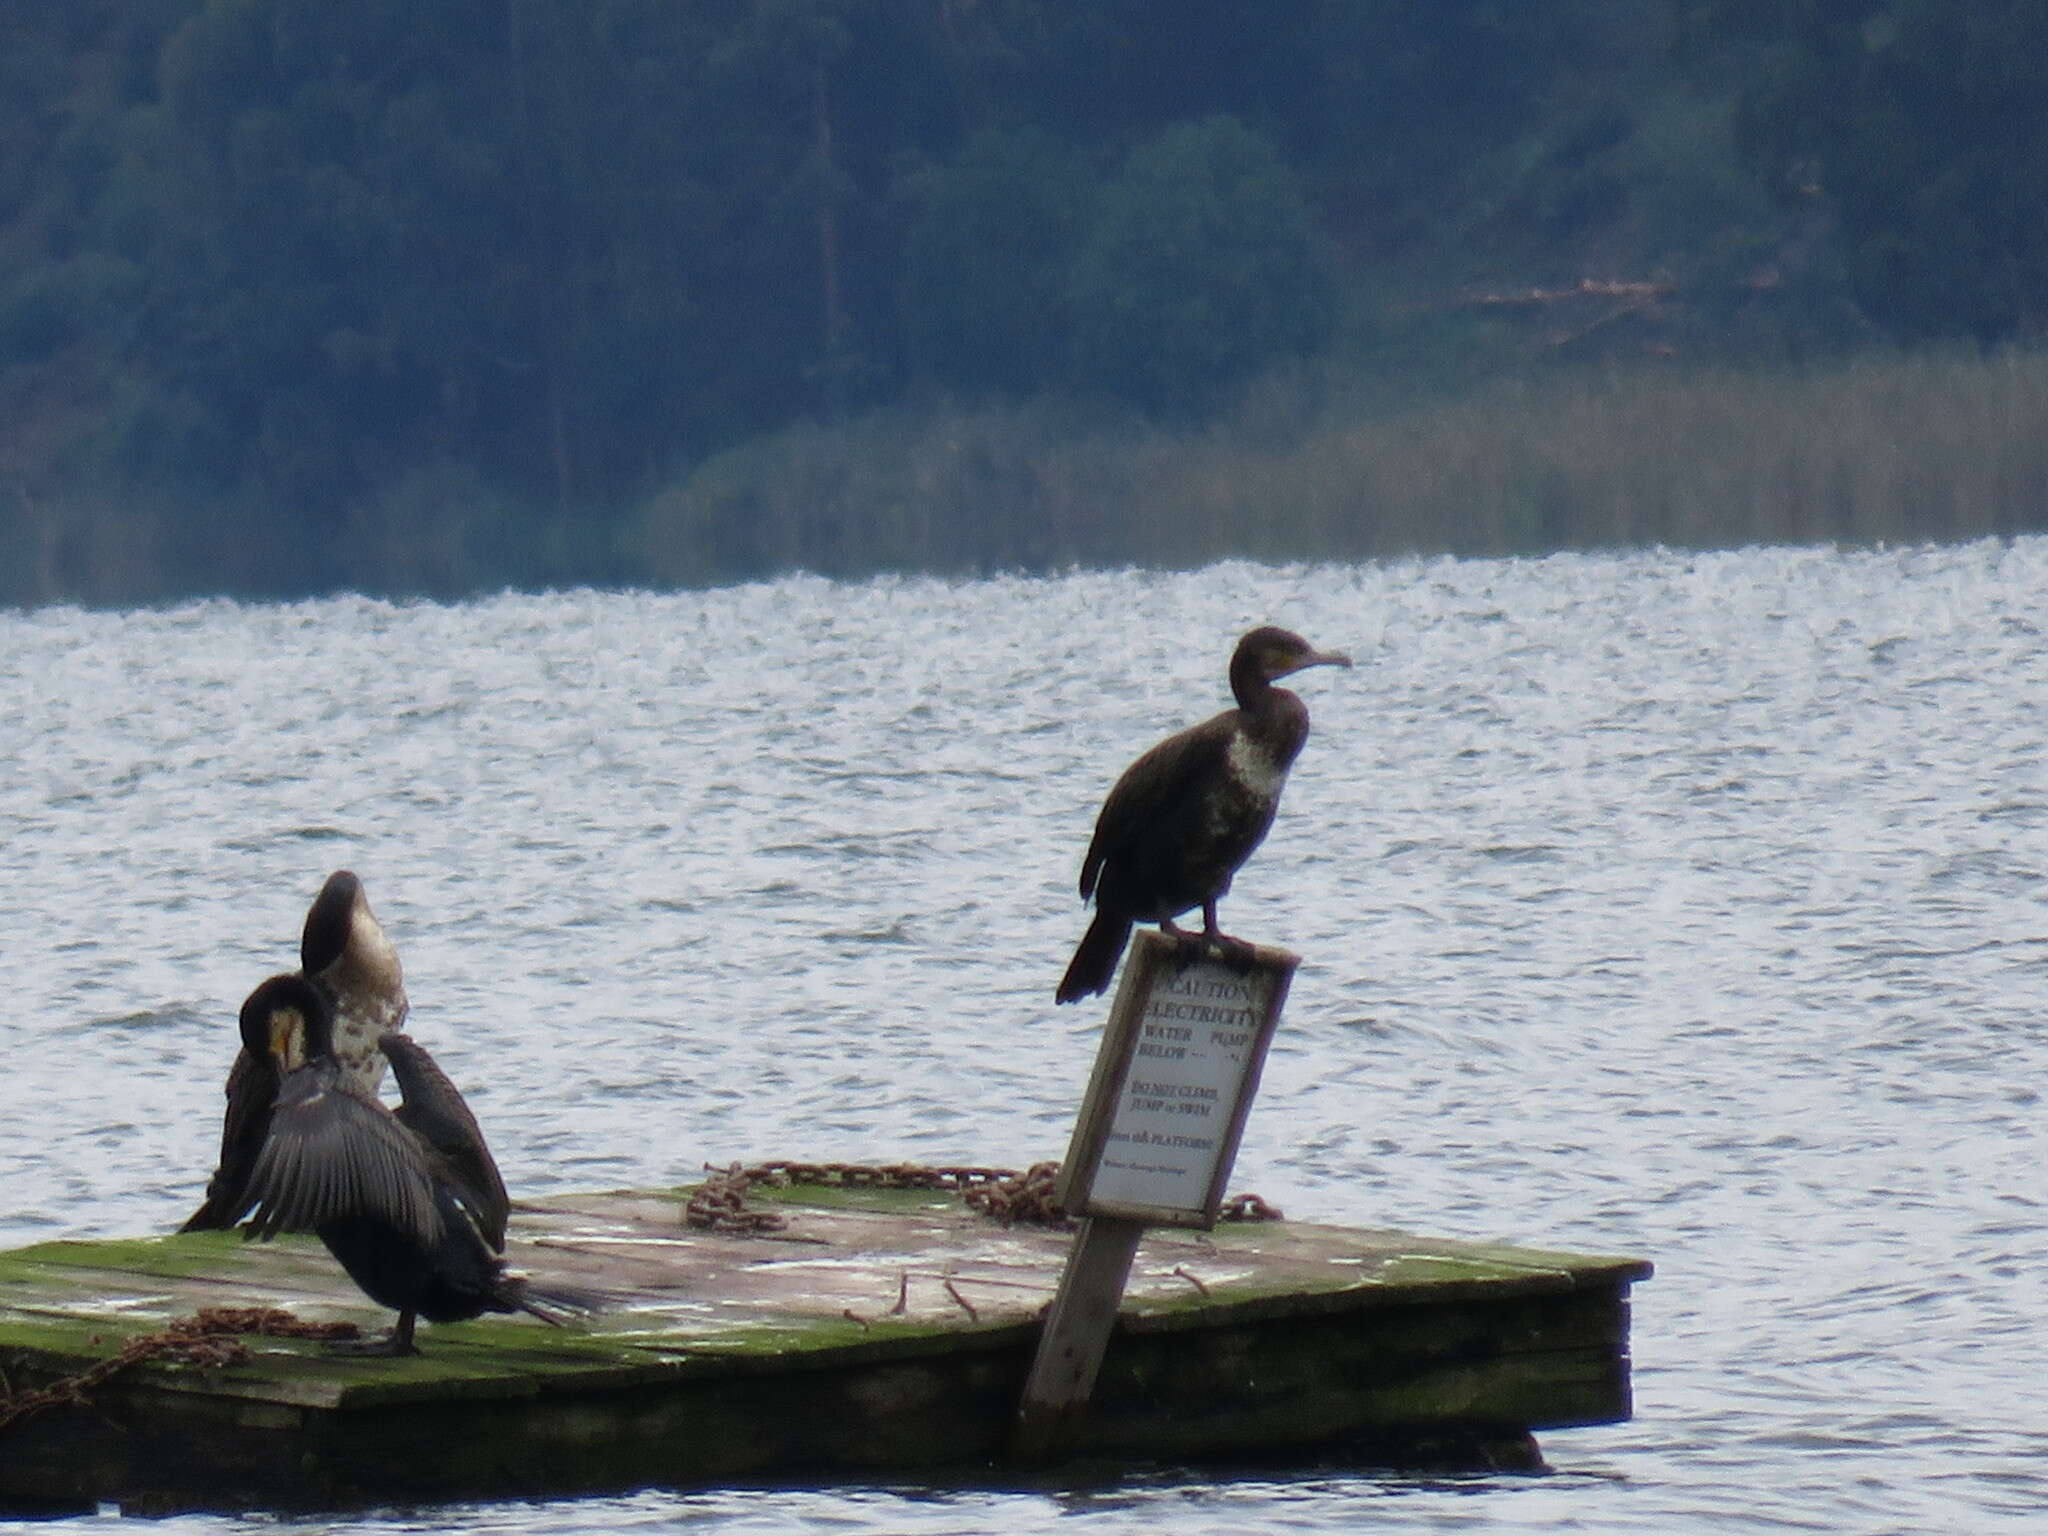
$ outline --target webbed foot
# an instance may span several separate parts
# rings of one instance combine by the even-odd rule
[[[1250,942],[1217,932],[1203,937],[1204,952],[1237,972],[1247,972],[1256,968],[1258,962],[1256,946]]]
[[[390,1334],[380,1338],[336,1340],[327,1342],[326,1351],[331,1354],[356,1358],[387,1358],[413,1356],[419,1353],[414,1340],[416,1316],[412,1311],[401,1312],[396,1325]]]
[[[1177,945],[1177,960],[1183,965],[1205,960],[1217,961],[1239,971],[1247,971],[1256,967],[1257,961],[1256,945],[1212,929],[1197,934],[1161,922],[1161,931]]]
[[[1213,897],[1203,905],[1204,922],[1203,937],[1207,952],[1227,966],[1241,973],[1255,968],[1257,961],[1255,947],[1249,942],[1232,937],[1221,932],[1217,916],[1216,901]]]

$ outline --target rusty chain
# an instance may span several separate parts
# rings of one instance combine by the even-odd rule
[[[307,1323],[280,1309],[205,1307],[190,1317],[174,1320],[161,1331],[133,1338],[117,1352],[80,1372],[29,1392],[0,1391],[0,1432],[47,1408],[66,1404],[84,1406],[89,1393],[125,1370],[146,1361],[217,1368],[246,1362],[250,1353],[238,1335],[330,1339],[359,1337],[360,1329],[352,1322]]]
[[[746,1191],[754,1180],[752,1172],[735,1163],[722,1171],[705,1164],[708,1176],[698,1187],[685,1207],[684,1218],[687,1225],[694,1228],[730,1233],[750,1233],[778,1230],[787,1224],[778,1213],[746,1207]]]
[[[1020,1223],[1045,1226],[1065,1226],[1068,1219],[1055,1202],[1054,1188],[1060,1165],[1057,1160],[1032,1164],[1028,1169],[967,1193],[965,1197],[970,1207],[1008,1226]]]
[[[735,1162],[722,1169],[705,1164],[707,1176],[686,1205],[684,1221],[693,1228],[728,1233],[760,1233],[784,1229],[788,1220],[779,1213],[746,1205],[747,1192],[756,1182],[779,1188],[800,1184],[848,1188],[929,1189],[957,1192],[970,1207],[1004,1224],[1063,1226],[1070,1220],[1054,1203],[1053,1191],[1060,1164],[1056,1161],[1038,1163],[1023,1171],[979,1166],[934,1166],[906,1163],[873,1165],[775,1160],[747,1166]],[[1283,1220],[1282,1212],[1254,1193],[1242,1193],[1225,1200],[1218,1219],[1229,1221]]]
[[[1284,1213],[1255,1193],[1244,1192],[1227,1198],[1220,1207],[1218,1219],[1224,1221],[1278,1221],[1284,1219]]]

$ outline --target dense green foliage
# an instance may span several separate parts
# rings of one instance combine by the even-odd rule
[[[1934,0],[1566,0],[1541,8],[1472,0],[1092,0],[78,0],[0,10],[0,601],[361,588],[447,592],[504,583],[732,578],[816,560],[823,529],[835,569],[904,561],[958,569],[1123,557],[1131,488],[1061,479],[1114,432],[1128,448],[1227,422],[1261,452],[1342,410],[1374,421],[1502,376],[1583,364],[1801,363],[1872,343],[2027,343],[2048,319],[2048,7]],[[828,443],[897,442],[919,411],[927,423],[972,421],[999,507],[907,484],[880,529],[832,500],[785,496]],[[1541,525],[1560,540],[1586,534],[1564,504]]]

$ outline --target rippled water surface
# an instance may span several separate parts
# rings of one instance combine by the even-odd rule
[[[211,1161],[236,1006],[257,979],[293,965],[303,911],[330,868],[357,869],[406,962],[415,1031],[466,1088],[516,1193],[680,1181],[709,1161],[781,1156],[1023,1163],[1062,1152],[1102,1008],[1054,1009],[1050,991],[1084,922],[1072,881],[1101,792],[1138,748],[1226,703],[1222,663],[1238,631],[1269,619],[1356,654],[1358,670],[1304,674],[1315,729],[1274,833],[1223,907],[1227,926],[1305,955],[1234,1179],[1299,1217],[1646,1255],[1659,1272],[1635,1294],[1636,1420],[1543,1437],[1554,1476],[1427,1480],[1332,1469],[1244,1482],[1163,1470],[1100,1487],[1011,1492],[858,1488],[657,1494],[309,1522],[329,1530],[1012,1532],[1037,1530],[2024,1531],[2048,1519],[2048,1294],[2039,1091],[2048,1071],[2047,542],[1937,549],[1648,554],[966,583],[786,581],[707,594],[510,596],[454,607],[364,602],[0,615],[0,1125],[0,1244],[164,1230],[194,1204]],[[160,1529],[212,1531],[254,1522],[184,1519]]]

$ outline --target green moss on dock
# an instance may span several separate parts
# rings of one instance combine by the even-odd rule
[[[171,1279],[216,1275],[242,1262],[239,1256],[251,1247],[235,1232],[210,1232],[125,1240],[55,1241],[0,1253],[0,1281],[36,1280],[52,1269],[111,1271]],[[307,1249],[323,1252],[316,1239],[285,1236],[272,1245],[284,1250]],[[269,1264],[259,1253],[246,1260],[249,1265]]]
[[[950,1191],[763,1183],[751,1202],[789,1217],[787,1230],[757,1236],[684,1230],[685,1190],[556,1197],[518,1210],[514,1260],[545,1286],[607,1292],[614,1304],[561,1330],[521,1316],[421,1327],[418,1357],[335,1356],[314,1339],[243,1336],[249,1358],[225,1367],[150,1361],[93,1385],[88,1402],[31,1416],[0,1449],[0,1501],[105,1498],[152,1509],[520,1496],[771,1477],[880,1476],[927,1463],[984,1466],[1001,1445],[1070,1240],[1063,1232],[985,1221]],[[1146,1235],[1090,1414],[1090,1448],[1103,1456],[1186,1457],[1357,1444],[1361,1434],[1440,1438],[1609,1421],[1627,1415],[1627,1288],[1649,1265],[1292,1223],[1245,1223],[1204,1235],[1161,1229]],[[0,1364],[13,1391],[59,1381],[206,1306],[283,1306],[305,1319],[347,1318],[376,1333],[393,1319],[361,1295],[315,1239],[245,1244],[235,1232],[103,1242],[51,1242],[0,1256]],[[404,1454],[432,1439],[436,1457]]]
[[[19,1313],[0,1317],[0,1357],[19,1352],[68,1361],[91,1361],[116,1354],[130,1339],[156,1330],[154,1321],[112,1315],[102,1318]]]

